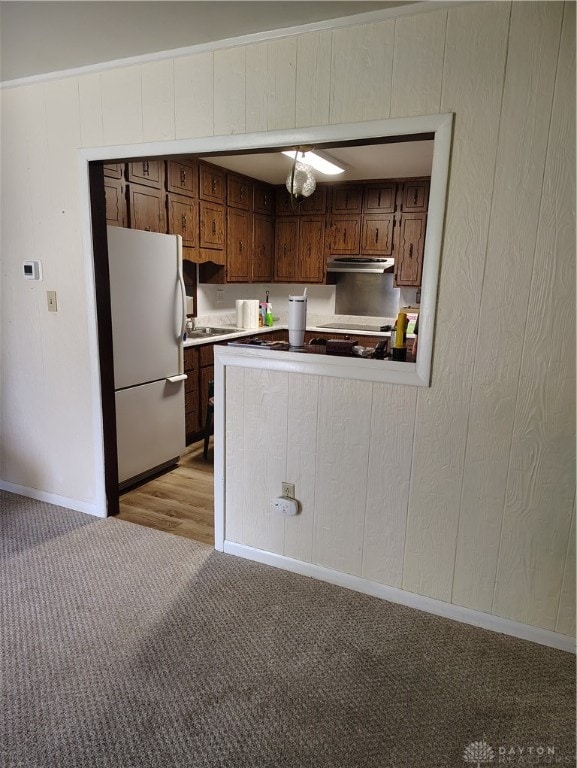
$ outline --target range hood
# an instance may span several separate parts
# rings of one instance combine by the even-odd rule
[[[339,257],[330,259],[327,263],[327,272],[348,272],[382,274],[393,267],[394,263],[394,259],[390,258],[377,258],[348,256],[349,257]]]

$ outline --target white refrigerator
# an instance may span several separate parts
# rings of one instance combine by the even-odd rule
[[[107,230],[112,322],[114,378],[116,409],[119,488],[123,488],[177,461],[185,447],[185,380],[182,344],[186,315],[186,300],[182,269],[182,241],[180,236],[108,226]]]

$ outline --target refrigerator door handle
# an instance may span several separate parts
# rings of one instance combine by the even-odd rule
[[[166,382],[167,381],[171,383],[177,383],[183,381],[184,381],[188,378],[187,374],[181,374],[172,376],[166,378]]]
[[[182,340],[185,332],[186,326],[186,290],[181,267],[179,267],[178,274],[178,278],[180,286],[181,292],[182,307],[181,318],[181,325],[180,332],[177,338],[178,342]]]

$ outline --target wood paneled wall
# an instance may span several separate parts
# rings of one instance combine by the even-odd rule
[[[85,375],[93,365],[85,317],[87,301],[78,208],[78,148],[269,130],[453,111],[455,120],[431,387],[425,390],[239,368],[227,374],[227,538],[423,594],[567,634],[575,632],[575,407],[575,188],[575,3],[470,3],[361,26],[304,34],[3,91],[2,179],[3,347],[2,426],[3,480],[89,502],[94,499],[99,448],[94,443],[90,417],[97,395]],[[25,285],[19,274],[22,258],[42,258],[46,285],[59,291],[59,314],[47,316],[44,291]],[[296,519],[273,518],[268,505],[283,479],[294,482],[304,510]]]

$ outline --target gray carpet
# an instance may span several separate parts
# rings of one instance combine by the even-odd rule
[[[463,754],[469,744],[483,740],[493,749],[493,764],[501,762],[498,749],[525,748],[525,757],[509,756],[509,765],[575,764],[574,733],[575,662],[573,655],[474,628],[227,555],[185,539],[113,519],[104,520],[0,492],[1,578],[0,759],[1,768],[240,768],[438,768],[481,764],[478,746]],[[554,748],[553,759],[538,758],[538,747]]]

